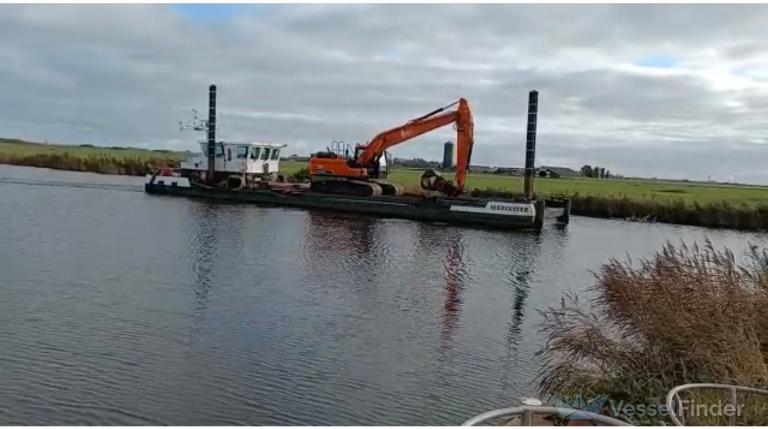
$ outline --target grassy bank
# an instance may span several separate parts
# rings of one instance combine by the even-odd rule
[[[747,230],[768,229],[768,187],[693,182],[627,179],[536,178],[535,189],[538,197],[570,197],[573,201],[573,214],[596,217],[630,219]],[[175,165],[188,154],[179,152],[157,151],[129,148],[114,148],[35,144],[21,141],[0,139],[0,163],[69,170],[114,174],[140,175],[164,165]],[[469,174],[468,185],[476,196],[516,196],[522,188],[522,177],[488,174]],[[408,190],[418,192],[421,170],[409,169],[394,169],[389,179],[404,185]],[[307,166],[304,162],[282,161],[280,170],[288,177]]]
[[[535,178],[535,189],[537,194],[545,197],[556,196],[608,197],[615,198],[625,197],[633,201],[682,201],[689,204],[697,203],[701,205],[705,204],[725,202],[729,204],[755,206],[768,203],[768,186],[736,185],[696,182],[631,179],[603,179],[575,177],[571,178]],[[466,183],[470,189],[508,193],[519,193],[522,189],[524,180],[520,177],[491,174],[470,174]],[[418,190],[419,180],[423,170],[413,169],[394,169],[389,179],[400,183],[412,190]],[[292,161],[283,161],[280,169],[289,175],[307,165]],[[453,177],[450,173],[445,177]]]
[[[163,165],[175,165],[184,157],[185,153],[166,151],[156,151],[132,148],[59,145],[31,143],[17,140],[0,139],[0,164],[7,164],[77,171],[85,171],[106,174],[135,175],[143,175]]]
[[[619,401],[629,404],[663,404],[667,391],[678,385],[689,383],[722,383],[764,388],[768,385],[768,314],[764,311],[768,303],[768,252],[753,248],[747,262],[739,265],[730,251],[716,249],[708,242],[703,247],[668,244],[653,257],[635,264],[613,260],[603,266],[596,275],[593,300],[582,302],[574,295],[567,295],[559,305],[544,312],[543,332],[547,341],[540,355],[546,365],[541,377],[541,394],[563,397],[581,395],[585,398],[607,395],[614,404]],[[744,414],[737,419],[737,424],[768,425],[768,405],[765,398],[748,395],[739,399],[747,403]],[[622,416],[640,424],[662,424],[671,422],[658,415],[628,415],[628,408]],[[729,400],[713,390],[701,392],[698,401]],[[724,424],[728,421],[710,417],[697,420],[688,420],[689,424]]]
[[[747,230],[768,229],[768,187],[760,186],[674,181],[627,179],[599,179],[579,178],[535,178],[536,195],[543,198],[568,197],[573,200],[572,213],[592,217],[628,219],[710,227]],[[518,195],[523,185],[523,178],[490,174],[470,174],[467,182],[474,195],[489,197],[512,197]],[[389,179],[404,185],[409,191],[418,191],[421,170],[395,169]],[[290,174],[304,167],[304,163],[283,162],[280,169]]]

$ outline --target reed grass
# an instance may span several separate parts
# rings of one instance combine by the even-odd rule
[[[636,200],[626,197],[610,197],[586,195],[587,196],[575,195],[571,197],[572,203],[572,214],[603,218],[616,218],[687,225],[745,230],[763,230],[768,229],[768,202],[753,205],[749,205],[745,203],[737,204],[721,201],[702,203],[695,201],[690,203],[679,199],[656,199]]]
[[[716,250],[708,240],[703,246],[667,243],[655,256],[638,262],[611,260],[596,273],[596,282],[591,291],[595,298],[581,302],[576,294],[567,294],[559,304],[545,310],[542,331],[546,338],[546,344],[539,354],[544,362],[540,386],[542,395],[607,395],[611,400],[639,404],[661,404],[670,388],[687,383],[723,383],[765,388],[768,384],[768,311],[768,253],[753,246],[745,263],[739,265],[730,250]],[[742,424],[763,425],[768,424],[764,398],[761,407],[747,408],[738,422]],[[662,424],[671,422],[659,416],[646,417],[633,423]]]
[[[83,171],[107,174],[132,175],[143,175],[164,166],[175,166],[187,155],[181,152],[145,150],[141,149],[116,147],[108,148],[98,148],[90,146],[47,145],[24,142],[17,140],[0,140],[0,164],[7,164],[47,168],[63,170]]]

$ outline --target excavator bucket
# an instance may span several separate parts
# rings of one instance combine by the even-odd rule
[[[448,196],[456,196],[459,192],[456,186],[450,181],[444,178],[433,170],[427,170],[422,174],[420,183],[422,190],[432,191],[436,191]]]

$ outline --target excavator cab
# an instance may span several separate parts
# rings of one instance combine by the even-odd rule
[[[356,161],[361,154],[366,148],[366,146],[358,144],[355,145],[354,156],[350,157],[348,162],[351,168],[352,167],[356,167],[358,166],[356,162]]]
[[[389,167],[391,164],[391,156],[388,151],[384,151],[381,155],[375,157],[372,163],[367,169],[369,178],[374,179],[384,179],[388,177],[389,173]],[[369,146],[357,144],[355,146],[354,157],[348,157],[347,165],[352,168],[361,168],[357,162]]]
[[[388,151],[384,151],[383,156],[380,157],[379,162],[380,170],[383,174],[382,178],[388,178],[390,171],[390,167],[392,164],[392,159],[391,155]]]
[[[385,179],[389,176],[390,168],[391,161],[389,153],[385,151],[382,155],[374,159],[373,164],[369,171],[370,177],[374,179]]]

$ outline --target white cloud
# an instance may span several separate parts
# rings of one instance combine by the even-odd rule
[[[474,161],[481,164],[512,165],[522,163],[527,90],[539,89],[541,102],[539,145],[540,161],[577,167],[588,162],[627,174],[700,178],[711,176],[764,181],[763,152],[768,152],[768,78],[763,70],[768,62],[768,7],[759,5],[279,5],[244,8],[215,19],[189,18],[171,5],[1,5],[0,18],[0,127],[3,135],[60,142],[131,145],[139,142],[158,147],[194,149],[196,136],[178,134],[178,121],[187,119],[190,108],[205,109],[208,83],[219,84],[220,125],[222,138],[285,142],[291,152],[306,153],[325,147],[331,140],[366,141],[378,132],[462,97],[469,99],[475,112],[477,144]],[[448,127],[396,148],[396,155],[440,158],[440,144],[453,134]],[[641,67],[637,60],[662,56],[671,59],[666,67]]]

